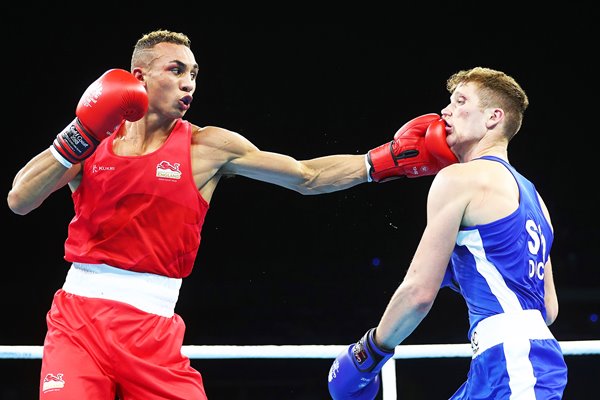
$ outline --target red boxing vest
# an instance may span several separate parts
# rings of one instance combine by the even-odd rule
[[[191,164],[191,124],[179,119],[166,141],[157,151],[141,156],[117,156],[113,151],[114,134],[100,143],[94,154],[84,161],[82,182],[72,196],[74,203],[75,215],[68,227],[68,237],[65,243],[65,260],[70,262],[93,263],[102,263],[132,271],[153,273],[174,278],[184,278],[191,273],[200,243],[202,226],[209,206],[200,194],[193,180]]]

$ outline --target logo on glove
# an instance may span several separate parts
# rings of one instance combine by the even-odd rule
[[[328,378],[328,382],[330,382],[335,378],[337,377],[337,373],[339,370],[339,361],[336,359],[332,365],[329,372]]]
[[[479,347],[477,331],[474,331],[472,336],[471,339],[471,347],[474,355],[476,355],[478,353],[479,349]]]
[[[366,361],[367,357],[368,357],[363,345],[362,341],[360,341],[354,346],[353,351],[353,355],[356,361],[359,365]]]

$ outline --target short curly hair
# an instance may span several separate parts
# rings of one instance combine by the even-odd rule
[[[171,43],[185,46],[189,48],[191,47],[191,41],[189,37],[183,33],[162,29],[158,29],[144,34],[135,44],[131,60],[131,69],[132,69],[145,59],[145,55],[156,45],[160,43]]]

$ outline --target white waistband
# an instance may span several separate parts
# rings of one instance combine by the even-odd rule
[[[546,324],[539,310],[525,310],[521,311],[505,313],[492,316],[480,321],[473,331],[471,338],[471,344],[473,351],[473,359],[488,349],[498,344],[510,341],[517,340],[550,339],[554,338]]]
[[[181,285],[183,279],[171,278],[149,273],[142,273],[125,270],[104,264],[93,264],[73,263],[67,274],[63,288],[66,292],[85,297],[108,299],[126,303],[146,312],[166,317],[173,316]]]

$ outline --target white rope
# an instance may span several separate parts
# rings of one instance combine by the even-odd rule
[[[313,358],[333,359],[341,352],[346,349],[348,345],[246,345],[242,346],[220,345],[187,345],[182,347],[182,353],[192,359],[244,359]],[[427,345],[401,345],[396,348],[393,359],[436,358],[461,357],[471,357],[471,349],[470,344],[429,344]],[[0,345],[0,359],[41,359],[44,346],[14,345]],[[600,354],[600,340],[589,340],[585,341],[559,341],[564,355],[585,355]]]
[[[254,359],[297,358],[317,358],[332,359],[346,349],[349,345],[266,345],[250,346],[187,345],[182,347],[182,353],[192,359],[242,359],[250,358]],[[472,354],[470,344],[432,344],[428,345],[401,345],[395,348],[394,359],[460,357],[471,357]],[[44,346],[4,345],[0,348],[0,359],[41,359]],[[559,341],[564,355],[585,355],[600,354],[600,340],[590,340],[586,341]],[[396,362],[389,362],[384,365],[381,372],[383,400],[397,400],[396,377]]]

